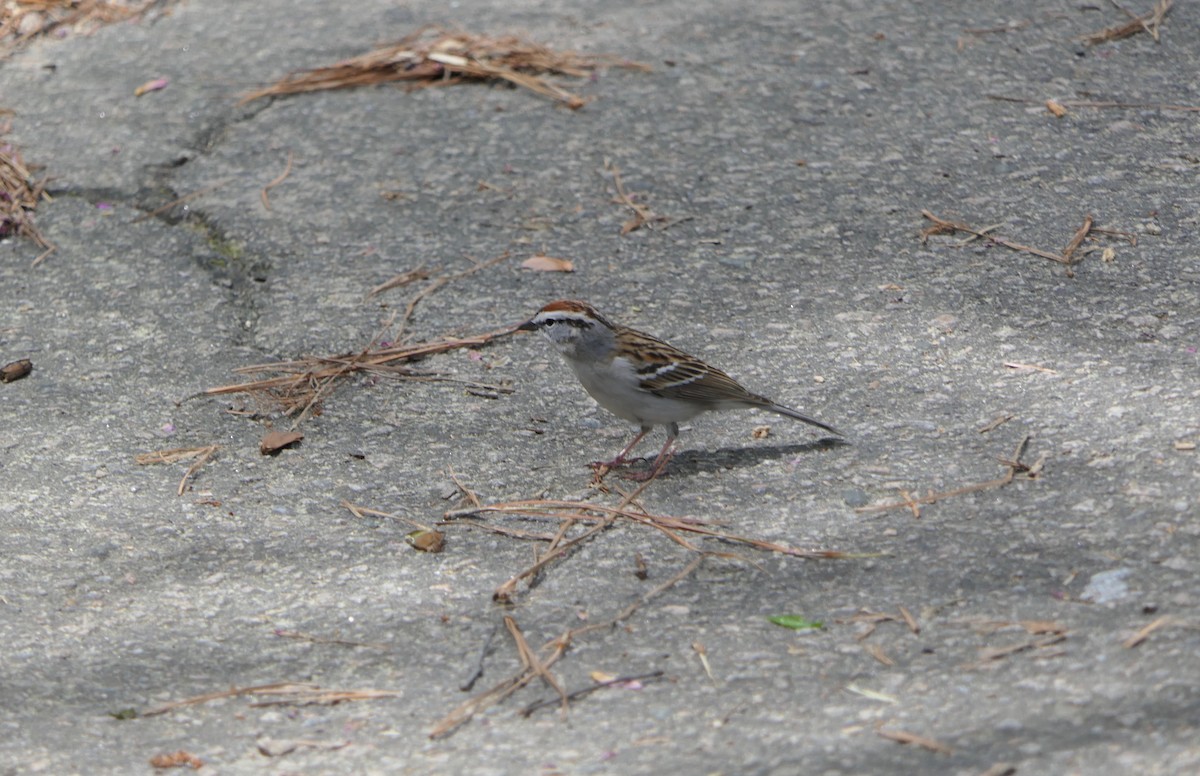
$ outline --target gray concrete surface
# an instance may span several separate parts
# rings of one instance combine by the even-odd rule
[[[1087,49],[1073,38],[1121,19],[1106,3],[674,3],[407,3],[181,2],[157,18],[36,44],[0,64],[0,106],[16,110],[12,140],[55,178],[38,222],[59,250],[33,270],[34,245],[11,239],[0,245],[0,358],[33,360],[33,374],[0,390],[0,773],[140,773],[155,755],[186,749],[211,773],[709,773],[742,774],[988,773],[1169,774],[1200,771],[1199,466],[1191,444],[1200,441],[1197,113],[1149,108],[1044,110],[1045,98],[1200,105],[1200,27],[1190,4],[1176,4],[1156,45],[1147,35]],[[590,672],[666,675],[641,689],[601,690],[558,712],[516,713],[551,691],[534,685],[439,741],[427,734],[457,703],[482,645],[507,611],[536,645],[571,626],[608,617],[684,566],[688,552],[648,529],[623,525],[590,543],[505,611],[490,601],[495,586],[531,561],[530,543],[452,525],[442,555],[412,552],[397,521],[353,518],[341,499],[431,522],[456,503],[449,469],[487,500],[586,494],[589,462],[616,450],[630,430],[595,407],[541,340],[523,337],[428,359],[429,368],[516,389],[492,401],[450,384],[356,380],[328,399],[301,446],[269,459],[257,453],[261,424],[226,411],[245,401],[181,398],[234,380],[239,365],[360,348],[412,292],[399,290],[364,304],[365,290],[416,264],[452,272],[510,250],[514,258],[427,298],[409,330],[420,339],[514,323],[554,297],[575,296],[708,358],[755,388],[847,430],[851,444],[822,448],[804,426],[746,413],[693,421],[669,474],[645,492],[648,508],[721,520],[736,534],[878,556],[819,562],[748,552],[757,565],[715,558],[618,627],[582,638],[555,668],[568,690],[590,685]],[[650,62],[652,74],[611,71],[578,87],[597,101],[575,114],[507,87],[466,86],[409,93],[385,87],[234,105],[238,94],[292,70],[352,55],[433,21]],[[1139,235],[1136,247],[1112,239],[1113,261],[1091,252],[1069,279],[1055,263],[951,236],[919,241],[922,208],[1040,247],[1060,250],[1084,218]],[[126,721],[111,716],[222,689],[286,681],[397,691],[396,697],[329,705],[261,707],[236,697]],[[909,511],[858,514],[853,507],[993,479],[1023,435],[1042,476]],[[680,222],[622,237],[605,161],[656,211]],[[181,498],[174,490],[185,465],[138,467],[136,453],[214,443],[223,447]],[[481,690],[519,667],[502,626],[485,661]],[[520,272],[519,260],[540,251],[574,260],[573,275]],[[1046,620],[1066,629],[1065,640],[1008,653],[985,652],[1051,640],[1016,623]],[[921,629],[886,620],[864,639],[860,610],[897,614],[905,606]],[[767,622],[776,613],[824,620],[821,631],[797,635]],[[877,729],[928,736],[950,753],[888,741]],[[174,198],[225,182],[159,218],[133,220]],[[264,209],[258,191],[282,171],[289,150],[295,167]],[[1160,617],[1173,618],[1133,649],[1122,642]],[[278,754],[284,740],[349,745]],[[161,75],[171,86],[137,100],[134,87]],[[280,631],[378,646],[295,640]],[[1001,414],[1014,417],[988,434],[977,430]],[[692,649],[704,644],[712,679]]]

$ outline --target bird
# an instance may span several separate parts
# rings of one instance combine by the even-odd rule
[[[679,436],[679,424],[707,411],[759,408],[801,421],[841,437],[845,435],[832,426],[751,391],[719,369],[655,337],[611,321],[588,302],[564,299],[548,303],[531,318],[518,326],[518,330],[539,332],[557,348],[584,388],[598,404],[620,418],[641,426],[639,434],[611,460],[592,465],[609,469],[625,464],[634,447],[656,426],[665,426],[668,438],[647,473],[630,475],[634,480],[655,478],[669,460],[671,448]]]

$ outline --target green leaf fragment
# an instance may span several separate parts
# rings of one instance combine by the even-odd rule
[[[796,615],[778,615],[768,617],[769,621],[776,625],[794,630],[804,630],[819,629],[823,628],[823,622],[814,620],[810,620],[802,616]]]

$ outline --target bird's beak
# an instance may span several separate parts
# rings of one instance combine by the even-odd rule
[[[517,326],[517,331],[536,331],[538,327],[534,324],[533,320],[529,320]]]

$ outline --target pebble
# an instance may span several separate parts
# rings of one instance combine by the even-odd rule
[[[1113,602],[1125,597],[1129,594],[1129,589],[1124,580],[1134,572],[1131,568],[1123,567],[1092,575],[1080,598],[1099,604]]]

